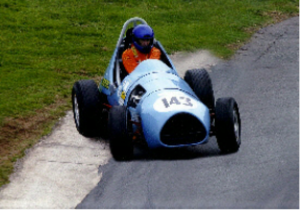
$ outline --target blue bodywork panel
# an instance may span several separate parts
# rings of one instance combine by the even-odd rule
[[[122,39],[120,38],[103,78],[99,86],[100,91],[107,96],[108,103],[112,106],[125,106],[130,113],[132,120],[141,123],[144,137],[149,147],[149,148],[168,147],[177,147],[188,146],[206,143],[208,140],[210,129],[210,117],[209,110],[197,97],[190,87],[178,74],[172,62],[159,42],[155,40],[158,47],[167,59],[168,65],[162,61],[149,59],[140,63],[133,72],[125,77],[122,81],[117,78],[119,70],[118,64],[122,61],[118,57]],[[182,113],[197,119],[205,131],[205,135],[193,142],[188,143],[170,144],[163,143],[162,139],[162,130],[166,124],[172,117]],[[132,103],[136,89],[142,90],[143,94],[138,97],[138,102]],[[122,33],[120,37],[124,36]]]

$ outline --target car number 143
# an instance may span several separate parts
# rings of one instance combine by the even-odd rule
[[[167,99],[168,98],[163,98],[162,101],[165,106],[165,108],[167,108],[171,106],[172,105],[182,105],[180,104],[187,106],[193,106],[193,105],[190,98],[184,97],[183,96],[179,97],[174,96],[172,97],[171,98],[169,102]]]
[[[160,98],[154,103],[154,109],[161,112],[174,110],[183,109],[195,108],[196,102],[195,104],[195,100],[185,96],[168,96]]]

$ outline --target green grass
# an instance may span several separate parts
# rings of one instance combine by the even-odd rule
[[[99,78],[104,73],[114,49],[121,29],[125,21],[132,17],[142,17],[153,27],[156,37],[170,54],[176,51],[192,51],[198,49],[205,49],[222,58],[228,58],[233,54],[237,47],[249,39],[255,30],[275,20],[287,18],[298,14],[299,3],[295,0],[167,0],[143,0],[139,1],[129,0],[53,0],[49,1],[37,0],[0,0],[0,128],[15,119],[26,118],[30,120],[37,115],[37,110],[42,110],[60,101],[65,101],[58,107],[48,112],[56,119],[61,116],[62,110],[70,109],[70,93],[72,85],[76,80],[87,78]],[[28,143],[18,147],[19,153],[6,159],[9,163],[14,162],[16,158],[22,156],[24,150],[31,145],[39,136],[35,136]],[[7,176],[11,171],[11,165],[8,172],[0,168],[0,185],[6,182]],[[0,145],[5,144],[5,140],[0,136]],[[41,128],[39,129],[49,129],[49,125]]]

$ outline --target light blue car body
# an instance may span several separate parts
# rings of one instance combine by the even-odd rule
[[[121,43],[119,41],[114,52],[109,65],[99,86],[99,90],[106,95],[109,105],[114,106],[125,106],[130,113],[132,120],[141,123],[143,134],[149,148],[170,147],[179,147],[196,145],[205,143],[208,141],[210,129],[210,117],[209,110],[197,97],[190,87],[178,74],[172,62],[164,49],[159,42],[155,40],[156,44],[165,55],[169,62],[169,66],[160,60],[155,60],[151,59],[141,62],[132,73],[126,76],[123,80],[118,82],[114,77],[116,69],[118,51]],[[166,144],[161,141],[161,131],[168,120],[173,116],[180,113],[187,113],[197,118],[202,124],[205,129],[206,133],[204,137],[196,142],[176,144]],[[139,103],[135,106],[130,106],[129,102],[132,91],[139,86],[143,88],[145,92],[139,99]],[[136,126],[132,126],[136,129]]]

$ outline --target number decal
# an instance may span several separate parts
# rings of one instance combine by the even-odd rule
[[[179,105],[181,104],[176,97],[172,97],[170,103],[170,105],[174,104]]]
[[[192,98],[194,97],[189,97],[189,95],[177,92],[173,91],[175,92],[167,92],[159,95],[160,97],[154,102],[153,107],[156,111],[161,112],[168,112],[178,110],[178,111],[182,110],[197,109],[197,108],[202,105],[196,100]]]
[[[121,97],[123,100],[126,98],[126,93],[123,91],[122,90]]]
[[[162,101],[167,109],[169,106],[169,104],[166,98],[165,98],[163,99],[162,100]]]
[[[189,98],[185,98],[185,103],[182,104],[188,106],[193,106],[192,102],[191,104],[191,99]],[[183,98],[182,96],[181,98]]]
[[[110,84],[109,80],[108,80],[104,78],[103,78],[102,82],[102,86],[107,89],[108,89]]]
[[[163,98],[162,101],[165,107],[166,108],[167,108],[173,105],[181,105],[181,104],[186,106],[190,106],[192,107],[193,105],[190,98],[184,97],[179,97],[179,99],[175,96],[171,97],[170,102],[168,102],[166,98]],[[181,100],[182,102],[182,103],[180,102]]]

